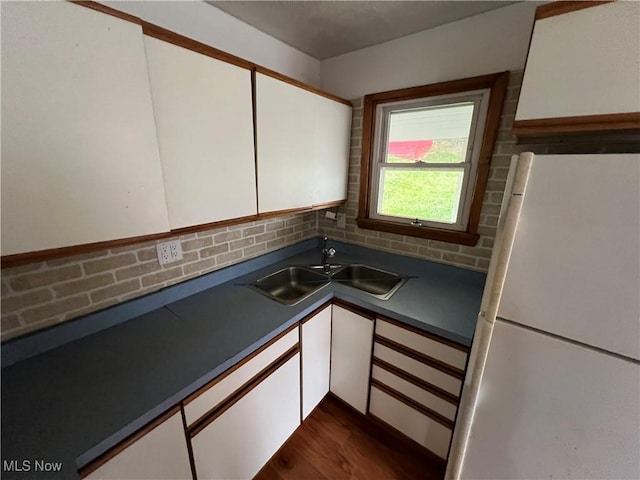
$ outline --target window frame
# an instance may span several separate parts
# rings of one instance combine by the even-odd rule
[[[359,212],[356,222],[362,228],[467,245],[475,245],[479,239],[478,228],[494,145],[496,140],[509,76],[509,71],[458,80],[367,95],[364,99]],[[422,222],[422,226],[414,226],[408,221],[400,221],[398,217],[378,215],[372,200],[373,196],[378,190],[378,172],[382,168],[378,162],[380,146],[386,135],[386,129],[376,138],[376,126],[386,120],[379,115],[386,108],[414,101],[418,104],[423,102],[427,103],[435,97],[451,97],[451,102],[455,103],[455,99],[474,95],[487,90],[489,94],[482,132],[472,141],[473,154],[477,155],[477,161],[470,166],[470,175],[467,181],[473,185],[462,197],[458,214],[457,224],[447,225],[440,222]],[[460,168],[461,164],[453,164]]]

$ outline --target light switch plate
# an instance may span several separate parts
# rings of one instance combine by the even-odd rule
[[[157,254],[159,262],[162,265],[172,263],[183,259],[183,254],[180,240],[171,240],[173,241],[162,242],[157,245]]]

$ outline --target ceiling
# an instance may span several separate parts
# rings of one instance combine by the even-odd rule
[[[366,1],[247,1],[243,0],[223,1],[212,0],[208,3],[301,51],[321,60],[360,49],[502,7],[517,2],[511,1]]]

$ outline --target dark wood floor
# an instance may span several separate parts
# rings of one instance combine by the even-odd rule
[[[254,479],[257,480],[336,480],[347,479],[370,480],[409,480],[413,479],[428,480],[441,480],[444,475],[444,467],[441,462],[437,462],[426,452],[414,443],[390,434],[387,430],[375,424],[329,395],[318,406],[278,452]]]

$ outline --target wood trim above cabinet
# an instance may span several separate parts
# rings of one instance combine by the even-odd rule
[[[605,1],[593,0],[588,1],[586,0],[563,0],[557,1],[538,6],[535,12],[535,21],[584,9],[598,6],[603,4],[612,3],[613,0],[603,0]]]
[[[94,1],[74,0],[69,0],[69,3],[72,3],[81,6],[106,14],[110,15],[135,24],[142,25],[143,21],[138,17],[126,13]]]
[[[255,64],[241,58],[187,37],[176,33],[164,28],[142,20],[141,22],[143,33],[146,35],[172,44],[201,54],[246,69],[251,70]]]
[[[84,478],[89,475],[130,446],[180,411],[180,406],[176,405],[165,412],[149,423],[139,429],[119,443],[92,461],[78,469],[80,478]]]
[[[267,68],[256,65],[256,70],[257,72],[285,82],[329,99],[352,107],[351,102],[347,100],[325,91],[304,83],[300,81],[274,71]]]
[[[520,120],[513,121],[513,133],[518,136],[526,137],[547,136],[562,133],[570,133],[574,134],[587,133],[622,132],[629,132],[640,133],[640,112],[609,114],[563,117],[542,119]]]

